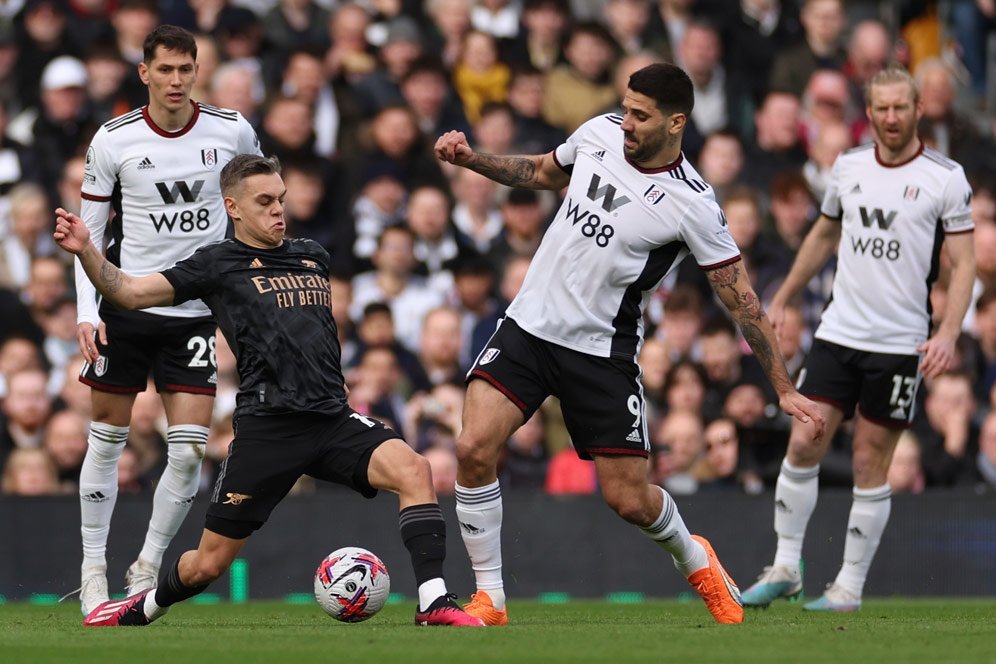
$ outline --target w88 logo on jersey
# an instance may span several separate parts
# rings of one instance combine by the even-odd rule
[[[592,238],[597,246],[604,248],[608,246],[610,239],[616,234],[613,226],[603,221],[600,216],[589,211],[580,209],[580,203],[574,204],[569,199],[567,208],[566,217],[571,223],[573,227],[578,227],[582,235],[587,238]]]

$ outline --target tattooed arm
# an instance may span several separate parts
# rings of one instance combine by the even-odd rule
[[[757,296],[750,283],[742,262],[737,262],[709,270],[706,273],[712,287],[737,323],[779,397],[780,405],[786,412],[804,422],[814,421],[818,437],[822,435],[824,423],[820,409],[816,404],[799,394],[792,383],[779,350],[774,331]]]
[[[434,149],[438,159],[464,167],[479,173],[498,183],[517,188],[544,189],[558,190],[567,185],[570,177],[556,164],[552,152],[544,155],[518,156],[495,155],[475,152],[469,145],[462,132],[449,131],[438,139]]]
[[[125,309],[139,309],[155,306],[172,305],[175,293],[171,284],[160,272],[142,277],[131,277],[109,262],[90,240],[90,234],[84,222],[78,216],[59,208],[56,212],[56,229],[53,237],[60,247],[77,256],[88,278],[102,295],[118,307]]]

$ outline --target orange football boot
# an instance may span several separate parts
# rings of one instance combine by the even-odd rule
[[[688,577],[688,581],[703,598],[710,612],[718,623],[725,624],[738,624],[744,622],[744,612],[741,600],[739,589],[723,568],[712,546],[705,538],[692,534],[692,538],[701,544],[707,553],[709,566],[696,571]]]
[[[464,606],[465,612],[480,619],[488,626],[504,626],[508,624],[507,610],[504,609],[500,610],[495,609],[491,598],[485,590],[481,590],[471,596],[471,601]]]

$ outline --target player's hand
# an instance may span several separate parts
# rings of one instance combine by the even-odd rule
[[[446,162],[461,166],[470,161],[474,154],[473,150],[470,146],[463,132],[457,131],[450,131],[439,137],[434,147],[434,151],[437,158]]]
[[[920,370],[925,378],[933,378],[949,370],[955,364],[955,355],[956,339],[938,333],[919,346],[917,351],[922,354],[920,365]]]
[[[78,216],[61,208],[56,208],[56,228],[53,234],[53,238],[60,247],[66,251],[75,255],[79,254],[90,244],[90,233],[82,219]]]
[[[77,331],[77,339],[82,355],[87,362],[93,364],[99,357],[99,353],[96,346],[95,339],[99,338],[101,344],[105,346],[108,345],[106,333],[106,327],[103,321],[100,321],[95,332],[94,327],[91,323],[85,322],[78,324]]]
[[[824,436],[826,423],[822,410],[819,405],[801,394],[795,390],[780,397],[780,408],[803,423],[812,423],[814,432],[813,440],[820,440]]]

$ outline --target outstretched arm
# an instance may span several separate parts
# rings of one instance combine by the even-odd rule
[[[813,421],[815,427],[815,440],[822,437],[825,424],[821,411],[815,403],[800,394],[795,388],[789,376],[780,353],[773,329],[741,263],[737,262],[708,270],[707,275],[712,287],[737,323],[779,397],[780,406],[784,411],[803,422]]]
[[[475,171],[501,184],[521,188],[559,190],[568,184],[569,176],[556,163],[551,153],[541,155],[517,156],[495,155],[475,152],[469,145],[464,134],[458,131],[450,131],[440,137],[433,148],[438,159]]]
[[[56,242],[65,250],[77,256],[88,278],[102,295],[117,306],[124,309],[139,309],[155,306],[172,305],[175,293],[171,284],[160,272],[142,277],[133,277],[126,274],[109,262],[90,240],[90,234],[82,218],[59,207],[56,211],[56,229],[53,236]]]

